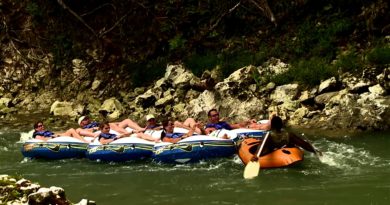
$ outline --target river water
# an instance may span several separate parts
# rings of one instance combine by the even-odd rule
[[[323,152],[324,156],[321,161],[306,151],[304,163],[288,168],[260,170],[259,176],[251,180],[244,180],[242,176],[244,167],[237,156],[228,158],[186,165],[168,165],[151,162],[103,163],[84,159],[74,159],[53,161],[24,159],[20,151],[19,137],[21,132],[27,132],[29,128],[22,126],[14,126],[0,122],[0,174],[18,175],[38,183],[45,187],[58,186],[65,189],[68,198],[75,203],[84,198],[96,201],[98,205],[119,204],[235,204],[297,204],[301,205],[312,204],[390,204],[390,132],[370,133],[363,133],[353,136],[340,136],[336,138],[318,135],[305,135],[313,144]]]

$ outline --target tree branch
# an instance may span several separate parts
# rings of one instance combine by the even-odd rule
[[[110,6],[114,8],[115,11],[116,9],[113,4],[108,3],[104,3],[106,4],[101,5],[98,7],[94,9],[93,10],[86,13],[80,15],[81,17],[89,15],[106,6]]]
[[[92,32],[97,39],[99,39],[99,37],[95,31],[94,30],[94,29],[89,26],[81,17],[66,5],[63,1],[64,0],[57,0],[58,3],[66,10],[67,10],[74,16],[86,27]]]
[[[209,29],[209,31],[211,31],[216,28],[222,19],[228,14],[232,13],[241,3],[241,1],[238,2],[238,3],[226,12],[221,15],[216,21]]]
[[[263,12],[265,16],[269,18],[271,22],[272,22],[276,25],[275,26],[277,25],[276,22],[274,15],[268,4],[267,0],[259,0],[261,1],[260,4],[254,0],[248,0],[252,3],[259,9]]]
[[[128,12],[117,21],[112,27],[107,30],[100,31],[99,33],[99,37],[101,37],[113,30],[116,26],[118,26],[121,21],[130,13],[130,11]]]

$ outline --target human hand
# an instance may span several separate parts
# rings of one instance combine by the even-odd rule
[[[252,123],[257,123],[257,120],[255,119],[250,119],[249,122]]]
[[[217,129],[211,127],[210,128],[206,128],[205,131],[206,134],[209,134]]]

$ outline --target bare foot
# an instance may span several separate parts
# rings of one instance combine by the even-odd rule
[[[144,132],[146,129],[147,128],[142,128],[134,130],[134,133]]]

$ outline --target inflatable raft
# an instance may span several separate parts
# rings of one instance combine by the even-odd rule
[[[146,158],[150,158],[153,154],[154,142],[148,141],[134,136],[130,137],[121,138],[112,142],[108,144],[103,145],[97,140],[89,144],[87,152],[86,157],[91,160],[96,160],[117,162],[121,162],[135,160],[141,160]]]
[[[300,148],[294,147],[289,148],[282,148],[260,157],[258,161],[260,162],[261,168],[274,168],[290,166],[299,162],[303,160],[303,152]],[[259,146],[261,145],[262,139],[246,138],[240,143],[238,150],[238,154],[240,158],[245,165],[255,156]]]
[[[246,137],[259,138],[264,137],[267,132],[268,131],[262,130],[257,130],[242,128],[238,128],[240,129],[235,129],[228,131],[234,135],[234,134],[238,136],[235,137],[242,138]]]
[[[201,160],[205,160],[213,158],[227,157],[231,156],[236,153],[236,146],[234,141],[230,139],[223,139],[211,136],[203,135],[195,135],[184,139],[176,143],[170,143],[166,142],[158,143],[154,146],[154,150],[153,159],[158,162],[169,163],[186,163],[197,162]]]
[[[74,158],[80,158],[84,157],[88,146],[88,143],[83,142],[75,138],[66,136],[62,136],[45,141],[37,139],[31,139],[27,140],[23,143],[21,151],[23,156],[31,158],[57,159]]]

